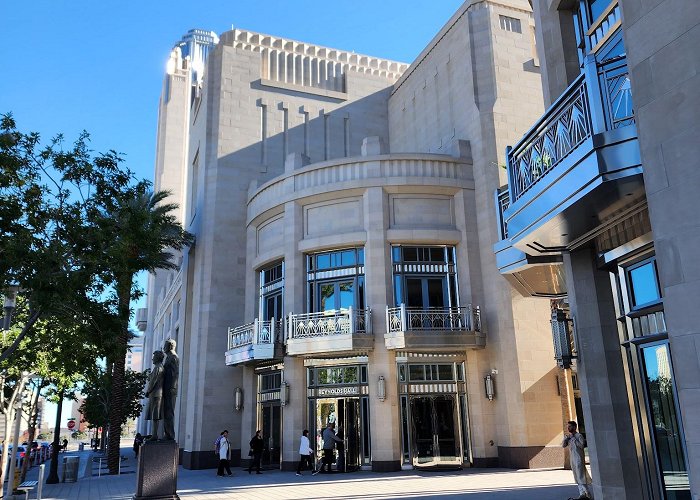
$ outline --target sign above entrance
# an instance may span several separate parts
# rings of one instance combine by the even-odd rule
[[[328,396],[337,396],[356,395],[360,394],[359,387],[327,387],[323,388],[317,388],[317,396],[321,397]]]

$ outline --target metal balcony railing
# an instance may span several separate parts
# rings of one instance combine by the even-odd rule
[[[589,103],[585,77],[582,73],[519,142],[514,147],[507,150],[507,165],[509,177],[509,185],[511,202],[517,201],[525,192],[592,134]]]
[[[403,303],[400,306],[386,309],[387,332],[392,333],[429,330],[434,331],[469,331],[482,332],[481,316],[479,306],[454,307],[442,308],[432,308],[426,309],[414,307],[407,307]]]
[[[252,344],[269,344],[282,341],[282,333],[284,330],[284,320],[275,320],[274,318],[268,321],[262,321],[257,319],[253,322],[233,328],[228,328],[228,350]]]
[[[510,205],[515,203],[520,197],[592,135],[615,129],[635,123],[629,73],[624,55],[598,65],[593,56],[588,56],[582,72],[514,147],[507,149],[507,163]]]
[[[371,334],[370,309],[360,309],[348,308],[314,313],[294,314],[289,314],[287,340],[304,338],[319,337],[347,334]]]
[[[507,223],[504,216],[504,212],[510,207],[510,199],[508,187],[506,186],[496,190],[496,202],[498,223],[499,235],[499,239],[502,240],[508,238],[508,232]]]

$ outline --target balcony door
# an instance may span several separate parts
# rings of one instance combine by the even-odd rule
[[[443,277],[406,277],[406,306],[423,309],[438,308],[445,308],[449,302],[447,292],[446,279]]]
[[[318,302],[316,311],[321,312],[337,310],[346,310],[351,307],[355,307],[355,279],[344,280],[340,280],[317,283],[317,292]]]
[[[280,291],[273,294],[267,295],[263,297],[263,309],[262,320],[268,321],[274,318],[277,320],[282,319],[283,315],[282,302],[282,292]]]

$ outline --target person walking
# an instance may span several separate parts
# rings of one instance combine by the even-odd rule
[[[228,440],[228,430],[224,430],[220,435],[216,443],[216,448],[219,458],[219,463],[217,472],[217,476],[224,477],[224,470],[227,476],[231,476],[233,475],[230,469],[229,461],[230,459],[230,443]]]
[[[335,435],[335,423],[329,422],[327,426],[323,431],[322,435],[323,445],[323,461],[320,470],[316,472],[333,473],[332,464],[334,460],[334,450],[336,443],[342,443],[342,440]],[[323,468],[327,464],[327,470]]]
[[[138,458],[139,453],[141,445],[142,445],[144,440],[142,435],[139,433],[137,433],[134,440],[133,446],[133,450],[135,454],[135,458]]]
[[[256,469],[256,474],[262,474],[261,469],[261,460],[264,446],[264,442],[261,434],[262,430],[257,430],[255,434],[249,443],[252,454],[252,460],[249,466],[248,471],[250,475],[254,466]]]
[[[311,457],[312,457],[313,451],[310,446],[310,442],[308,436],[309,431],[305,428],[300,439],[300,446],[299,448],[300,458],[296,473],[297,477],[302,475],[302,467],[306,464],[312,472],[315,472],[313,468]]]
[[[567,432],[562,443],[562,447],[568,448],[570,455],[570,462],[572,471],[579,490],[579,496],[576,500],[588,499],[592,498],[589,486],[591,479],[585,466],[585,456],[584,452],[585,444],[585,440],[583,436],[577,432],[577,423],[571,420],[567,424]]]

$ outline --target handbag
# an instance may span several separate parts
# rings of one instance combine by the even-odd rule
[[[249,451],[248,456],[251,457],[253,456],[253,451],[252,447]]]

